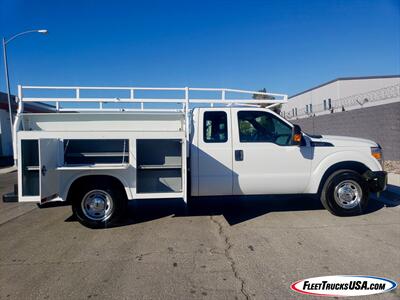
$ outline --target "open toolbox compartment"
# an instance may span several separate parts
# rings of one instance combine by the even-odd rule
[[[137,193],[151,193],[182,192],[182,141],[179,139],[138,139],[136,143],[137,171]]]

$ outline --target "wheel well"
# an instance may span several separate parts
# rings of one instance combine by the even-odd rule
[[[360,174],[362,174],[367,171],[370,170],[367,166],[359,162],[353,161],[343,161],[345,162],[340,162],[333,165],[326,170],[321,180],[319,185],[318,192],[319,194],[321,192],[326,180],[330,175],[339,170],[346,169],[355,171],[359,173]]]
[[[124,186],[121,182],[120,180],[115,177],[107,175],[88,175],[77,178],[73,183],[72,183],[68,191],[67,202],[71,202],[74,192],[78,190],[79,188],[80,187],[86,185],[90,182],[103,183],[111,185],[115,188],[118,189],[126,198],[126,194]]]

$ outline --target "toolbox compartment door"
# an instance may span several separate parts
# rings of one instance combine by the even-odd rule
[[[56,168],[61,164],[60,159],[60,151],[61,141],[58,139],[39,139],[39,173],[40,195],[40,202],[44,203],[55,198],[59,196],[59,172]]]

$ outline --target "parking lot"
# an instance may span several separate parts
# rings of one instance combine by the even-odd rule
[[[245,199],[199,199],[188,212],[179,200],[157,200],[132,202],[129,207],[129,215],[119,226],[98,230],[89,229],[82,226],[72,217],[70,206],[51,206],[40,209],[34,204],[0,203],[0,299],[102,299],[106,298],[125,299],[269,299],[310,298],[290,291],[290,284],[297,280],[310,277],[338,274],[355,274],[380,276],[399,281],[400,259],[400,206],[374,202],[369,213],[362,216],[342,218],[333,216],[323,209],[318,201],[304,197],[249,197]],[[0,175],[0,194],[10,191],[17,178],[15,173]],[[400,293],[398,289],[389,293],[378,295],[382,299],[399,299]]]

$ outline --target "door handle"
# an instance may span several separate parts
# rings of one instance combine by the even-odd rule
[[[45,176],[47,172],[46,166],[44,164],[41,170],[42,176]]]
[[[235,160],[238,161],[243,161],[244,157],[243,150],[235,150]]]

